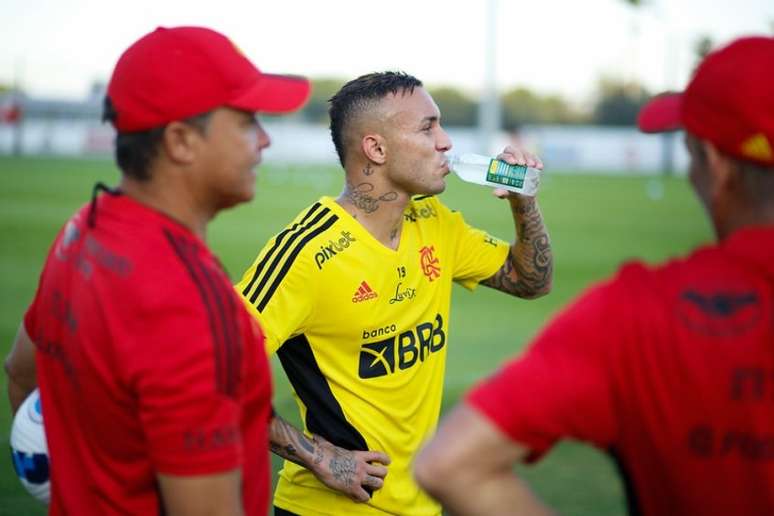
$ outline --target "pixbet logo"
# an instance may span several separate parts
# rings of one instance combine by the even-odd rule
[[[423,362],[431,354],[439,351],[444,347],[446,339],[441,315],[437,314],[434,321],[421,323],[414,328],[377,342],[362,344],[359,360],[359,377],[364,379],[380,377],[395,373],[398,370],[404,370],[410,368],[419,362]]]
[[[437,217],[437,212],[434,207],[430,206],[421,207],[419,210],[413,206],[404,212],[404,220],[408,222],[416,222],[419,217],[425,219],[433,217]]]
[[[315,262],[318,266],[318,270],[321,270],[324,263],[334,257],[337,253],[341,252],[350,246],[352,242],[357,240],[347,231],[341,231],[341,237],[336,240],[330,239],[327,245],[320,246],[320,250],[315,255]]]

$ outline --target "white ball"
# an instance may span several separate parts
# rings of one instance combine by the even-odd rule
[[[50,486],[49,459],[43,421],[39,392],[36,388],[22,404],[15,415],[11,431],[10,442],[14,468],[22,484],[31,495],[42,502],[48,504],[50,495]]]

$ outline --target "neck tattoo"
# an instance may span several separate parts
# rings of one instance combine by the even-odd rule
[[[372,213],[378,209],[380,201],[385,202],[395,201],[398,197],[397,192],[393,191],[374,197],[372,193],[375,187],[370,183],[364,182],[355,186],[347,182],[347,191],[345,195],[353,205],[367,213]]]

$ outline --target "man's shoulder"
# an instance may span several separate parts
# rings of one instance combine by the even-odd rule
[[[339,212],[331,203],[336,202],[326,198],[323,198],[300,211],[296,217],[280,231],[267,241],[262,253],[265,257],[278,261],[291,260],[287,265],[304,264],[309,265],[314,263],[316,255],[327,247],[339,249],[349,246],[355,239],[350,228],[342,218]]]
[[[733,264],[729,262],[729,258],[722,248],[713,243],[698,247],[684,254],[671,257],[658,263],[648,264],[641,260],[634,260],[624,263],[620,269],[619,274],[627,280],[648,282],[653,280],[670,281],[678,281],[682,279],[700,278],[706,276],[718,277],[718,267],[725,267],[723,272],[729,272],[729,268],[733,268]]]

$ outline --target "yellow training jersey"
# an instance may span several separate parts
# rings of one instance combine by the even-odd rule
[[[415,454],[436,427],[442,398],[452,280],[472,290],[480,281],[493,275],[504,262],[510,245],[466,224],[461,214],[450,210],[434,197],[415,198],[406,209],[397,251],[383,246],[333,199],[324,196],[268,242],[236,287],[264,328],[268,352],[277,354],[293,388],[306,431],[317,434],[346,449],[385,451],[392,459],[383,488],[375,491],[369,503],[358,504],[324,486],[306,469],[286,460],[275,495],[276,506],[303,515],[409,514],[434,516],[442,511],[414,482],[410,467]]]

